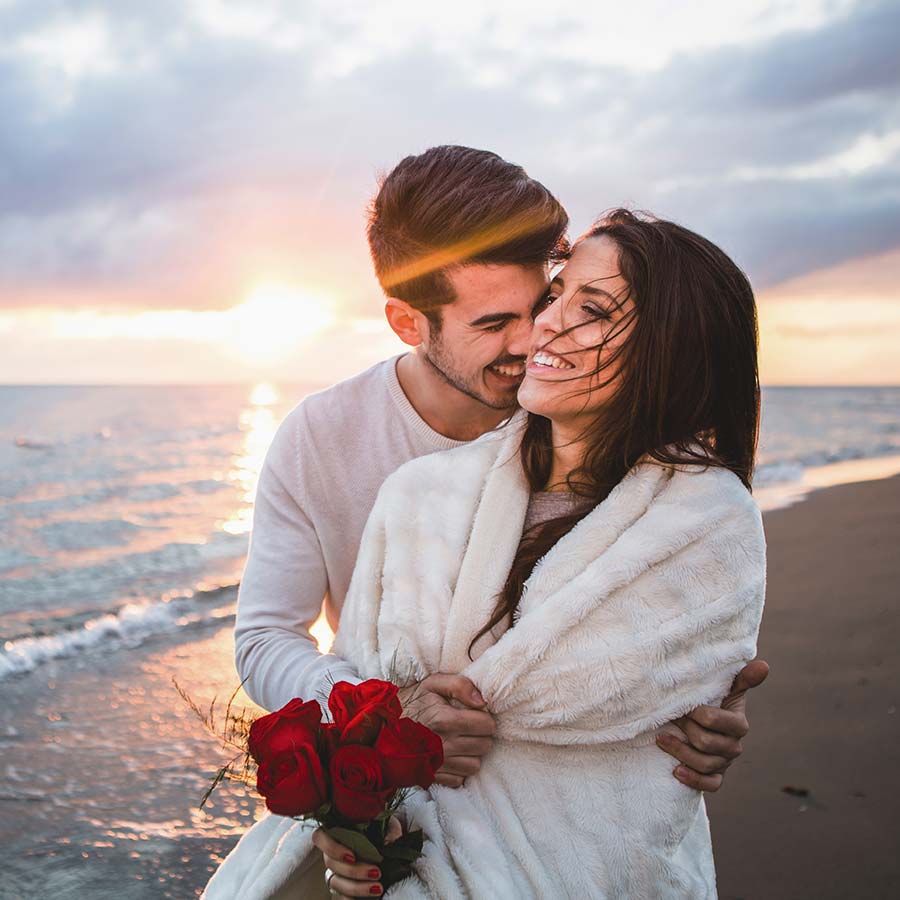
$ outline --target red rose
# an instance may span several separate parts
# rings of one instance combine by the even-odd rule
[[[257,790],[265,799],[267,808],[274,813],[286,816],[301,816],[313,813],[328,799],[326,775],[313,745],[303,743],[294,749],[268,757],[260,764],[257,775]]]
[[[316,700],[304,701],[294,698],[279,710],[254,720],[250,727],[248,743],[250,754],[259,765],[267,758],[286,752],[305,744],[314,744],[321,724],[322,710]]]
[[[383,723],[398,720],[402,714],[402,708],[397,695],[399,690],[395,684],[377,679],[370,679],[357,685],[342,681],[333,686],[328,703],[333,718],[341,733],[340,740],[342,744],[362,744],[371,746],[377,737]]]
[[[394,786],[384,787],[381,756],[371,747],[356,745],[346,745],[337,749],[331,761],[332,798],[336,809],[341,815],[354,822],[368,821],[378,815],[394,792]]]
[[[337,725],[328,723],[323,723],[320,729],[318,747],[320,757],[326,765],[330,765],[330,761],[334,753],[338,748],[340,744],[340,729]]]
[[[376,740],[375,749],[382,755],[382,766],[386,782],[397,787],[410,787],[416,785],[426,788],[433,784],[436,772],[443,763],[443,748],[441,738],[428,728],[409,718],[402,718],[395,722],[385,724]]]

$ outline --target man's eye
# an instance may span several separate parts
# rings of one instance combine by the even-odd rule
[[[492,333],[496,333],[502,331],[505,327],[507,323],[505,322],[501,322],[496,324],[484,327],[483,331]]]
[[[548,292],[536,303],[532,313],[534,318],[559,298],[558,297]]]

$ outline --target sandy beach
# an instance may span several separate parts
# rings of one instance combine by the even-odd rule
[[[743,757],[729,773],[724,790],[708,799],[722,900],[776,900],[794,898],[894,898],[900,870],[897,854],[898,824],[896,800],[900,793],[900,728],[897,649],[900,639],[897,607],[900,596],[900,478],[838,486],[816,492],[798,506],[765,514],[769,550],[767,600],[758,651],[773,666],[769,679],[752,697],[749,710],[752,728]]]
[[[896,547],[900,526],[900,477],[896,478],[818,490],[799,505],[765,514],[770,551],[768,599],[759,648],[773,668],[769,681],[751,698],[752,732],[743,758],[732,770],[720,795],[708,796],[722,900],[784,900],[891,896],[900,870],[894,851],[897,833],[894,799],[900,793],[896,669],[899,624],[895,612],[900,565]],[[0,742],[6,777],[0,804],[0,897],[18,900],[41,897],[134,900],[196,897],[217,862],[258,814],[258,803],[241,785],[225,786],[205,812],[196,806],[222,755],[174,693],[172,675],[201,702],[228,693],[238,680],[232,665],[231,619],[190,628],[176,646],[163,636],[134,647],[53,660],[7,684],[0,716]]]

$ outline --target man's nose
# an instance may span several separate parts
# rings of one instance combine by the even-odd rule
[[[527,318],[523,318],[517,324],[506,347],[507,353],[511,356],[526,356],[531,349],[532,322]]]

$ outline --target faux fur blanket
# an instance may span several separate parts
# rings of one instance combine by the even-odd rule
[[[522,419],[471,444],[411,461],[385,481],[368,523],[333,650],[353,662],[364,677],[386,678],[407,670],[416,680],[435,672],[463,673],[478,686],[497,722],[497,738],[480,771],[461,788],[416,789],[405,804],[407,823],[424,828],[426,843],[414,876],[391,889],[388,898],[523,900],[527,898],[708,898],[716,896],[710,834],[702,795],[672,777],[673,760],[654,745],[659,729],[702,703],[719,704],[743,664],[754,656],[765,590],[765,546],[759,508],[730,471],[640,464],[540,561],[527,584],[513,628],[481,638],[468,658],[469,642],[488,619],[517,549],[530,495],[518,455]],[[310,847],[311,826],[269,815],[250,830],[216,873],[204,895],[208,900],[325,897],[320,854]]]

